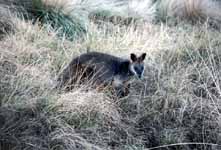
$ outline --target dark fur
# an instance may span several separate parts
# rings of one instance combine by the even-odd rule
[[[93,84],[100,85],[100,84],[105,85],[107,85],[111,83],[114,79],[114,77],[118,76],[121,80],[126,82],[133,74],[130,70],[129,68],[130,62],[129,60],[106,54],[97,52],[89,52],[85,54],[83,54],[73,59],[70,63],[62,72],[59,76],[58,79],[58,86],[56,87],[60,87],[60,88],[65,86],[69,88],[76,82],[79,81],[83,82],[85,78],[87,81],[91,80]]]

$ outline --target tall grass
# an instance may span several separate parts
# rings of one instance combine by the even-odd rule
[[[15,16],[13,18],[13,14],[11,14],[11,12],[7,9],[8,8],[4,5],[1,6],[0,4],[0,11],[1,9],[0,14],[0,39],[4,37],[4,35],[15,31],[16,26],[15,25],[13,19]]]
[[[136,0],[128,1],[129,0],[122,1],[114,0],[116,1],[104,0],[99,1],[85,0],[67,0],[63,1],[59,0],[30,0],[32,1],[24,0],[18,1],[14,0],[6,1],[1,0],[0,3],[1,7],[5,7],[0,10],[2,14],[1,20],[4,24],[0,27],[2,32],[7,32],[13,30],[14,28],[13,24],[10,18],[3,16],[10,16],[6,12],[8,8],[15,14],[39,24],[57,30],[57,35],[62,38],[65,37],[66,39],[73,40],[79,38],[85,38],[86,34],[90,25],[90,21],[100,24],[107,22],[116,25],[124,25],[129,26],[135,24],[139,25],[139,23],[146,22],[174,22],[186,20],[190,21],[193,23],[202,23],[207,22],[214,27],[219,29],[221,15],[219,10],[221,6],[219,2],[211,0],[180,0],[176,1],[174,0],[164,0],[166,1],[158,0],[144,0],[140,1]]]
[[[157,10],[157,19],[165,21],[169,19],[189,20],[195,23],[209,21],[214,24],[219,25],[220,21],[220,15],[221,17],[220,10],[221,4],[211,0],[177,0],[179,1],[173,0],[169,0],[161,1],[163,0],[158,0],[157,2],[156,0]]]
[[[84,1],[78,0],[74,1],[70,0],[60,1],[62,0],[36,0],[26,1],[28,0],[17,1],[11,0],[13,1],[0,1],[0,4],[3,5],[8,6],[11,11],[16,12],[21,16],[29,20],[32,20],[34,24],[35,23],[41,23],[44,27],[44,23],[45,24],[58,31],[57,35],[61,37],[65,37],[70,40],[72,40],[76,38],[83,37],[87,30],[89,23],[88,17],[90,13],[100,8],[104,8],[107,4],[107,7],[109,3],[104,3],[100,1],[93,2],[88,0],[89,1]]]
[[[220,142],[220,62],[220,32],[211,28],[207,23],[199,25],[185,24],[181,23],[176,26],[169,26],[162,24],[145,23],[137,27],[132,25],[128,27],[118,25],[114,26],[103,24],[98,26],[90,22],[84,41],[79,39],[71,42],[65,38],[58,38],[56,30],[51,29],[50,25],[45,28],[29,21],[17,19],[15,24],[17,30],[0,41],[0,142],[0,148],[7,149],[124,149],[144,149],[151,148],[155,149],[159,146],[176,149],[219,149]],[[123,57],[129,57],[130,52],[138,53],[147,52],[145,77],[142,82],[134,81],[130,90],[130,96],[121,99],[111,98],[106,95],[105,91],[88,90],[87,85],[68,92],[53,90],[57,74],[73,57],[85,52],[87,48]]]

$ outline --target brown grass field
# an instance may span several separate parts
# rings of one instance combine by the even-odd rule
[[[30,19],[21,16],[21,11],[14,7],[10,8],[12,0],[7,3],[0,0],[0,150],[138,150],[221,150],[221,35],[219,2],[204,0],[200,3],[192,0],[162,1],[158,0],[159,4],[147,0],[142,3],[132,3],[128,15],[124,17],[125,4],[114,6],[112,10],[120,16],[120,21],[131,16],[139,20],[126,25],[119,23],[97,21],[88,19],[86,23],[86,32],[81,37],[70,40],[60,33],[61,28],[55,29],[50,24],[42,23],[40,19],[34,22]],[[103,52],[126,58],[132,53],[138,53],[147,52],[145,63],[146,68],[143,81],[133,81],[129,96],[120,99],[110,95],[109,91],[98,91],[90,89],[90,85],[84,85],[67,92],[53,89],[58,74],[72,58],[86,52],[88,48],[92,51]],[[81,8],[74,4],[67,6],[62,3],[56,3],[52,1],[53,7],[61,9],[66,13],[75,5],[78,9],[67,15],[78,16]],[[91,4],[92,9],[88,9],[86,15],[99,8]],[[50,1],[43,1],[47,8],[51,6]],[[102,6],[110,12],[110,7]],[[165,14],[170,19],[166,20]]]

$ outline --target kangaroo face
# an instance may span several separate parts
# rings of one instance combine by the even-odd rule
[[[142,55],[138,57],[134,54],[132,52],[130,58],[131,60],[130,69],[132,73],[140,79],[143,77],[144,69],[144,62],[143,62],[146,56],[146,53],[140,54]]]

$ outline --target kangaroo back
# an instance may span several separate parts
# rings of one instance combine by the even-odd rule
[[[57,79],[58,81],[58,86],[56,87],[62,87],[67,85],[71,85],[77,82],[82,82],[82,80],[87,80],[87,81],[93,78],[93,82],[97,82],[102,83],[100,82],[107,84],[112,78],[118,69],[119,67],[120,62],[124,60],[123,59],[110,55],[102,53],[94,52],[89,52],[85,54],[83,54],[73,59],[63,70],[59,75]]]
[[[144,68],[143,61],[145,57],[146,54],[142,54],[139,58],[135,54],[131,54],[131,60],[121,58],[107,54],[96,52],[89,52],[84,54],[83,54],[73,59],[63,70],[59,75],[57,79],[58,83],[57,88],[65,87],[67,89],[72,89],[75,84],[77,83],[81,84],[86,82],[96,86],[96,85],[104,87],[110,85],[112,86],[119,91],[123,91],[129,87],[128,81],[129,81],[131,77],[135,75],[139,78],[141,78],[143,74]],[[118,92],[121,93],[123,92]]]

